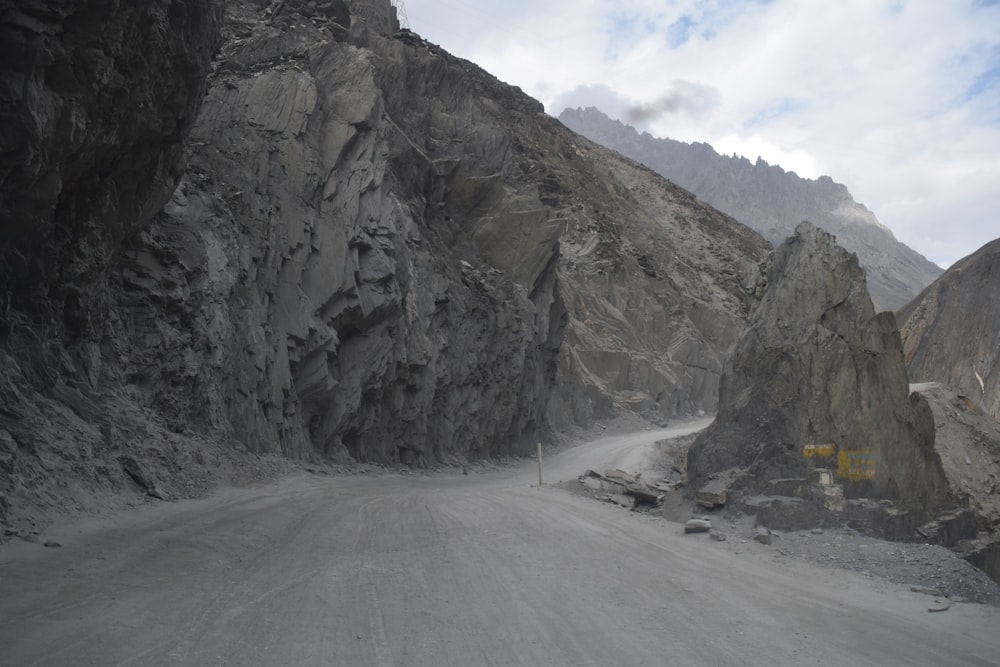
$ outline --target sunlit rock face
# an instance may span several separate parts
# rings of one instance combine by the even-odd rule
[[[836,244],[834,237],[805,222],[774,253],[747,330],[739,342],[722,378],[718,418],[691,446],[688,463],[693,488],[703,484],[712,473],[733,468],[745,469],[744,483],[749,489],[764,490],[768,481],[781,478],[809,478],[812,468],[830,469],[847,496],[882,499],[933,510],[945,499],[947,488],[934,447],[934,422],[926,402],[917,394],[910,395],[899,336],[892,313],[875,314],[857,258]]]
[[[957,262],[915,299],[897,313],[908,370],[913,382],[941,382],[956,388],[980,406],[995,419],[1000,419],[1000,299],[1000,239],[989,243],[971,255]]]

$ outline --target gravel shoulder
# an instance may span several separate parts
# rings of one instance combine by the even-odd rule
[[[662,507],[619,511],[644,515],[647,520],[664,524],[663,529],[683,533],[684,522],[692,518],[708,518],[713,526],[710,533],[685,535],[685,539],[703,542],[706,549],[720,549],[739,554],[752,554],[790,565],[797,562],[814,564],[826,568],[850,571],[864,576],[907,587],[944,601],[977,603],[1000,606],[1000,586],[984,573],[947,548],[937,545],[886,541],[862,534],[848,527],[795,531],[768,531],[771,541],[768,546],[754,540],[758,532],[753,518],[725,508],[711,513],[684,497],[683,470],[685,450],[695,438],[695,434],[647,442],[643,454],[632,452],[633,460],[644,462],[640,468],[622,468],[627,472],[639,475],[644,482],[663,482],[677,489],[665,493]],[[567,478],[557,485],[574,494],[591,498],[596,502],[607,502],[607,494],[587,487],[578,480]]]

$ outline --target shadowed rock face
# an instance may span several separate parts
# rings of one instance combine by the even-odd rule
[[[26,313],[32,325],[44,328],[46,337],[79,336],[94,332],[111,306],[105,298],[111,256],[128,233],[148,221],[165,204],[182,172],[184,141],[205,93],[204,80],[220,36],[221,2],[164,0],[125,4],[106,0],[69,0],[57,3],[26,0],[0,11],[0,182],[0,265],[0,306]]]
[[[748,468],[745,485],[760,491],[769,479],[806,478],[811,467],[832,467],[847,497],[871,497],[934,510],[948,492],[934,448],[934,423],[926,402],[916,394],[910,397],[899,337],[892,313],[875,314],[857,258],[837,245],[833,237],[805,222],[775,252],[748,329],[739,342],[722,379],[718,417],[712,426],[700,435],[690,450],[688,462],[692,488],[699,488],[713,472],[734,468]]]
[[[956,388],[985,409],[995,419],[1000,419],[1000,345],[997,332],[1000,328],[1000,245],[999,240],[989,243],[971,255],[957,262],[936,281],[897,313],[908,371],[913,382],[941,382]]]
[[[596,109],[565,109],[559,117],[569,128],[641,162],[695,194],[704,201],[755,229],[774,244],[780,244],[802,220],[807,220],[836,236],[844,247],[857,255],[866,273],[868,289],[878,310],[894,310],[906,303],[942,273],[940,268],[897,240],[866,207],[854,201],[846,187],[827,177],[809,180],[758,159],[755,164],[746,159],[719,155],[707,144],[689,144],[669,139],[654,138],[608,117]]]

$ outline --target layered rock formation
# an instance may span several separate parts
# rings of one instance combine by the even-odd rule
[[[915,511],[915,521],[923,520],[946,502],[948,490],[934,446],[934,421],[926,402],[916,394],[910,396],[899,337],[892,313],[875,314],[857,258],[837,245],[833,237],[806,222],[774,252],[748,329],[737,345],[721,382],[719,415],[711,427],[698,436],[688,455],[688,470],[692,488],[700,488],[713,475],[731,470],[746,494],[766,492],[774,479],[817,481],[822,486],[839,486],[847,498],[885,499]]]
[[[941,269],[902,243],[864,206],[854,201],[846,187],[825,176],[815,180],[805,179],[758,159],[755,164],[744,158],[720,156],[707,144],[689,144],[669,139],[658,139],[612,119],[594,108],[564,110],[558,118],[573,130],[640,162],[692,192],[704,201],[755,229],[776,245],[781,243],[801,221],[807,220],[835,235],[842,246],[856,254],[867,275],[868,288],[878,310],[894,310],[904,305],[941,274]]]
[[[522,452],[554,426],[583,422],[629,408],[658,417],[714,409],[722,362],[744,326],[755,272],[768,246],[762,238],[638,165],[572,134],[526,95],[399,27],[390,2],[228,2],[222,50],[207,79],[208,92],[189,137],[184,175],[176,161],[197,104],[217,27],[218,5],[161,1],[142,11],[80,0],[37,30],[43,11],[15,13],[5,26],[48,46],[7,80],[5,95],[26,89],[24,122],[60,108],[71,109],[29,136],[18,162],[6,165],[4,188],[6,246],[0,354],[0,465],[4,470],[0,507],[15,522],[31,507],[86,505],[99,494],[138,485],[161,496],[183,495],[191,476],[220,460],[216,446],[303,459],[412,464]],[[63,89],[66,79],[37,64],[63,48],[74,62],[114,64],[95,89]],[[118,107],[105,133],[86,105],[109,90],[135,91],[137,102]],[[108,31],[94,30],[90,48],[116,58],[91,58],[59,41],[99,15]],[[116,51],[116,38],[147,34],[141,50]],[[12,220],[52,219],[29,239]]]
[[[715,411],[723,363],[744,328],[760,264],[770,247],[761,237],[652,172],[578,136],[572,140],[573,170],[553,169],[543,188],[558,183],[569,191],[558,195],[566,207],[567,228],[563,235],[559,279],[570,316],[565,344],[560,352],[557,383],[549,413],[551,423],[558,428],[612,416],[622,410],[630,410],[653,420]]]
[[[906,361],[911,380],[915,382],[940,382],[956,388],[983,408],[995,419],[1000,419],[1000,346],[997,333],[1000,329],[1000,305],[996,296],[1000,291],[1000,239],[989,243],[971,255],[957,262],[936,281],[897,313]]]

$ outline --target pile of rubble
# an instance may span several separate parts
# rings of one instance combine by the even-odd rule
[[[640,481],[641,474],[632,475],[619,469],[609,469],[602,474],[589,469],[577,479],[585,487],[593,492],[592,496],[626,508],[639,510],[656,508],[661,505],[667,493],[676,489],[676,483],[661,480],[649,483]]]

